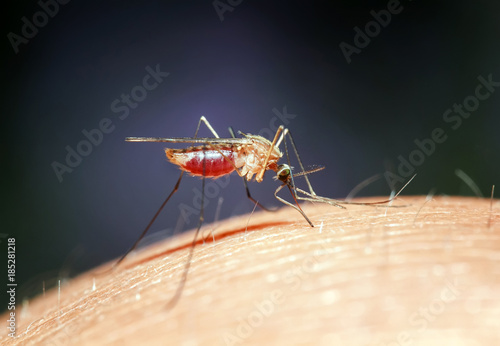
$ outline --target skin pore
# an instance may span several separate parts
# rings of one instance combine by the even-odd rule
[[[2,333],[1,344],[61,345],[65,344],[222,345],[282,344],[295,345],[493,345],[500,339],[499,319],[500,315],[500,221],[498,200],[494,200],[490,211],[490,199],[459,197],[403,197],[394,204],[410,204],[403,208],[349,206],[344,210],[321,204],[304,204],[303,209],[316,227],[311,228],[295,210],[286,206],[275,213],[259,212],[219,222],[212,237],[209,223],[201,228],[206,240],[196,246],[186,284],[177,305],[168,310],[167,305],[178,287],[193,235],[192,231],[132,253],[116,270],[102,274],[112,263],[83,274],[66,284],[32,300],[25,307],[17,306],[17,340]],[[375,201],[379,198],[362,198],[356,201]]]

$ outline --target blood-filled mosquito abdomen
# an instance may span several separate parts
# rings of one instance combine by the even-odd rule
[[[232,148],[219,148],[219,150],[201,147],[192,147],[187,149],[165,149],[167,157],[172,163],[178,165],[183,170],[195,176],[202,176],[216,178],[230,173],[235,170],[234,162],[235,154]]]

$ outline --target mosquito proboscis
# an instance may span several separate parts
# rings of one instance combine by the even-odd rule
[[[316,194],[307,176],[324,168],[320,167],[305,171],[290,130],[282,126],[278,128],[272,142],[261,136],[238,132],[242,137],[236,137],[233,130],[229,128],[231,138],[221,138],[203,115],[199,121],[193,137],[164,138],[158,137],[128,137],[124,140],[131,142],[155,142],[192,144],[188,147],[183,149],[176,149],[166,148],[165,153],[169,161],[180,168],[181,172],[173,189],[161,205],[132,247],[115,263],[115,267],[122,262],[130,252],[134,250],[146,234],[162,210],[178,189],[185,172],[202,178],[202,194],[199,219],[179,286],[168,304],[169,309],[174,307],[181,295],[186,281],[198,236],[204,219],[204,208],[205,178],[218,178],[236,171],[243,180],[247,196],[255,205],[265,210],[269,210],[252,197],[247,182],[254,180],[259,183],[263,181],[264,173],[268,170],[273,170],[276,174],[273,179],[281,181],[281,185],[275,190],[274,195],[280,202],[293,208],[301,214],[311,227],[315,226],[300,207],[298,200],[325,203],[341,208],[346,208],[341,204],[368,205],[376,205],[383,204],[393,201],[410,181],[392,198],[381,201],[365,203],[342,201],[320,196]],[[287,139],[291,144],[299,165],[300,172],[293,172],[290,162]],[[198,133],[202,122],[214,136],[199,139]],[[295,185],[294,177],[303,176],[306,182],[308,191],[301,189]],[[286,186],[291,194],[295,204],[288,201],[277,194]],[[284,156],[279,147],[283,143],[287,160],[287,164],[278,164],[279,159]]]

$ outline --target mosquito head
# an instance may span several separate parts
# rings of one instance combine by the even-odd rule
[[[279,180],[285,183],[286,183],[289,181],[291,173],[291,169],[289,165],[285,164],[280,164],[282,165],[279,165],[276,171],[277,174],[275,178],[277,180]]]

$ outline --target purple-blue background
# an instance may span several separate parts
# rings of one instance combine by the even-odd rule
[[[414,139],[427,138],[436,127],[444,128],[449,138],[417,169],[419,175],[405,193],[426,194],[435,187],[437,194],[473,194],[453,172],[459,167],[474,179],[486,196],[493,183],[499,183],[500,90],[493,94],[454,132],[443,120],[443,112],[474,92],[479,74],[499,80],[500,5],[491,1],[457,1],[427,5],[423,1],[401,2],[403,10],[348,64],[338,45],[343,41],[353,45],[354,26],[362,27],[373,19],[369,11],[385,9],[388,1],[299,2],[295,1],[243,1],[221,21],[211,1],[182,2],[148,1],[72,1],[63,6],[16,55],[6,35],[10,32],[21,34],[22,16],[30,18],[41,8],[35,1],[18,4],[3,11],[2,145],[0,149],[2,170],[2,233],[17,237],[17,277],[27,294],[40,293],[43,281],[78,272],[124,253],[137,237],[175,183],[179,169],[167,162],[163,152],[164,144],[123,142],[126,136],[192,136],[199,117],[205,115],[221,136],[228,136],[227,126],[249,133],[258,133],[275,119],[274,107],[282,113],[284,105],[294,117],[287,125],[293,133],[305,165],[322,164],[328,169],[311,177],[318,193],[342,199],[360,181],[398,165],[398,156],[407,157],[415,148]],[[65,161],[67,144],[73,148],[84,138],[81,131],[96,128],[103,117],[111,119],[115,127],[81,164],[59,182],[50,163]],[[113,101],[143,82],[147,66],[156,67],[170,74],[122,121],[110,107]],[[152,232],[176,228],[181,203],[192,206],[193,188],[201,188],[201,180],[186,176],[180,190],[152,228]],[[246,199],[241,180],[233,173],[229,185],[218,194],[223,197],[222,218],[251,211],[253,205]],[[277,185],[269,172],[263,184],[250,183],[253,195],[267,206],[279,206],[272,194]],[[387,195],[391,190],[383,179],[366,189],[363,194]],[[213,220],[217,198],[210,199],[205,220]],[[184,230],[196,225],[193,216]]]

